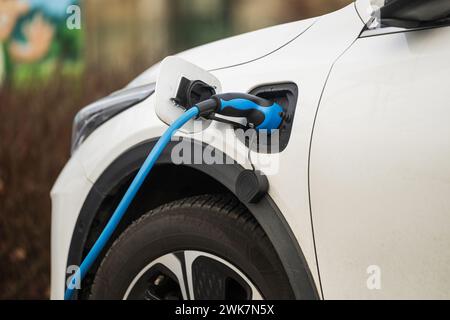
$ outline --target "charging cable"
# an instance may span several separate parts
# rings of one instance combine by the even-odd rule
[[[199,117],[203,117],[207,118],[212,116],[216,113],[230,117],[246,117],[249,126],[250,125],[258,130],[269,130],[278,129],[281,125],[283,121],[283,108],[277,104],[265,99],[247,94],[235,93],[215,95],[209,99],[199,103],[189,109],[176,120],[165,132],[151,151],[147,158],[135,177],[119,204],[109,221],[92,248],[82,262],[81,266],[71,278],[63,299],[68,300],[72,299],[75,290],[76,284],[82,281],[91,267],[107,244],[149,173],[166,147],[170,142],[173,135],[184,125],[193,118]],[[214,117],[217,122],[219,118]]]

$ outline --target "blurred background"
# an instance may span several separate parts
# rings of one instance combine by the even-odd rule
[[[351,0],[119,0],[0,0],[0,299],[47,299],[49,295],[50,263],[50,227],[51,215],[49,194],[51,187],[69,156],[72,120],[77,111],[89,103],[122,87],[150,66],[166,56],[207,42],[273,25],[307,18],[327,13],[345,6]]]

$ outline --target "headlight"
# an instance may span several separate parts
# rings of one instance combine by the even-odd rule
[[[104,123],[125,110],[144,100],[154,93],[156,84],[150,84],[133,88],[121,90],[110,95],[98,101],[87,106],[77,113],[74,120],[72,136],[72,146],[71,151],[73,155],[76,150],[88,137],[88,136]]]

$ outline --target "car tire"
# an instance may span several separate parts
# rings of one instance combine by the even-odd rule
[[[147,213],[128,227],[114,243],[105,256],[97,272],[91,290],[90,299],[142,299],[155,300],[186,299],[207,300],[286,299],[293,299],[294,296],[284,269],[279,258],[267,236],[247,209],[235,198],[229,195],[202,195],[169,203]]]

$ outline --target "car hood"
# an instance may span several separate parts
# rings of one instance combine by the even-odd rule
[[[246,63],[253,61],[268,55],[288,44],[306,31],[317,19],[313,18],[271,27],[221,40],[197,47],[178,54],[182,58],[201,67],[206,70],[216,70]],[[147,70],[130,83],[128,87],[132,87],[147,84],[156,81],[159,69],[159,64],[156,65]]]

